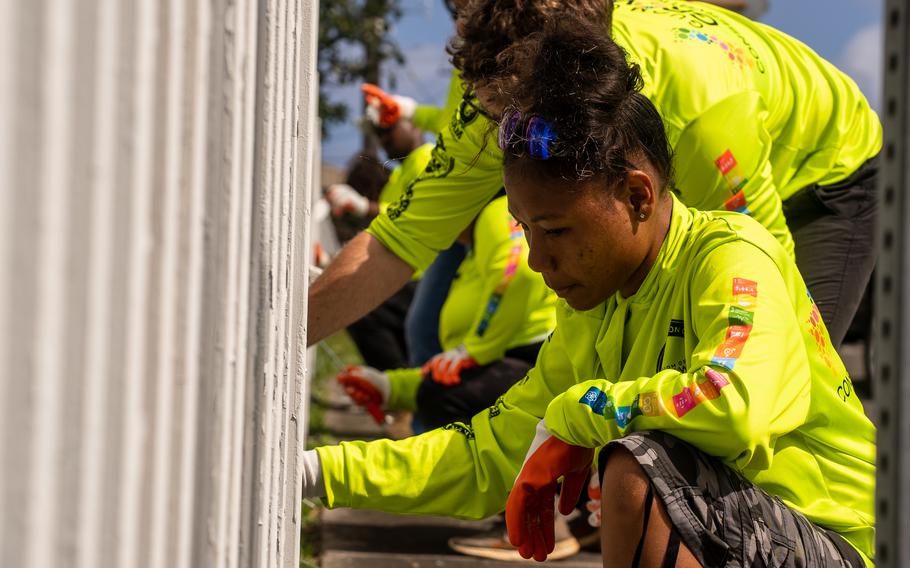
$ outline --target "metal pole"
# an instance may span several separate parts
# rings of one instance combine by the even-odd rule
[[[910,493],[906,490],[910,475],[910,348],[910,302],[905,302],[905,292],[910,285],[910,225],[906,220],[910,214],[910,197],[906,194],[910,178],[910,146],[908,142],[908,105],[910,97],[910,77],[908,73],[908,8],[905,0],[887,0],[885,7],[885,28],[883,112],[884,137],[879,188],[880,203],[879,242],[876,290],[876,369],[874,386],[878,415],[877,491],[876,498],[877,530],[876,562],[879,567],[910,566]]]

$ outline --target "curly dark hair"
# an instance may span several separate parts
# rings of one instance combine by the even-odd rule
[[[499,76],[498,58],[503,51],[516,41],[544,28],[547,23],[569,16],[600,24],[604,33],[610,33],[613,5],[613,0],[472,0],[459,14],[456,24],[456,37],[451,40],[447,48],[453,64],[461,73],[462,79],[470,84],[484,82]]]
[[[543,30],[532,34],[503,51],[499,58],[506,81],[501,88],[510,98],[510,106],[522,113],[522,121],[513,131],[505,149],[505,165],[530,157],[527,141],[524,137],[526,123],[533,115],[543,118],[555,132],[555,139],[548,145],[549,157],[545,160],[534,160],[536,169],[546,176],[575,180],[601,175],[616,179],[633,167],[635,163],[645,157],[656,170],[664,189],[672,183],[672,154],[660,115],[650,100],[641,93],[642,81],[639,65],[627,63],[625,52],[596,26],[579,19],[565,17],[547,24]]]

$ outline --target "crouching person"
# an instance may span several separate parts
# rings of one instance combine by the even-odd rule
[[[859,566],[873,563],[874,432],[793,260],[769,232],[749,217],[733,212],[702,212],[685,208],[672,194],[671,158],[660,115],[639,90],[640,76],[615,45],[572,24],[529,36],[501,61],[509,63],[515,104],[499,120],[499,144],[505,152],[504,176],[511,214],[523,226],[530,248],[529,263],[559,295],[556,330],[543,345],[535,367],[494,406],[475,415],[470,421],[397,442],[346,443],[308,453],[304,492],[324,496],[328,506],[371,508],[404,513],[481,517],[505,509],[510,539],[523,556],[544,560],[553,546],[554,495],[562,478],[559,508],[566,513],[575,503],[594,460],[602,478],[602,544],[604,566]]]

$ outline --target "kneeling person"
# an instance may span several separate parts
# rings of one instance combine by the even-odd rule
[[[604,566],[871,565],[874,553],[874,430],[852,390],[850,380],[791,256],[767,230],[745,214],[688,210],[672,193],[672,162],[663,124],[653,104],[639,92],[641,81],[637,66],[629,67],[622,51],[573,22],[527,38],[511,55],[519,87],[513,108],[500,119],[499,146],[505,151],[504,176],[511,214],[522,224],[530,246],[529,263],[559,295],[556,330],[542,346],[536,366],[491,409],[474,416],[470,423],[396,442],[344,443],[307,454],[304,493],[325,495],[327,505],[372,508],[406,513],[482,517],[505,508],[510,539],[523,555],[543,561],[552,549],[554,497],[559,478],[563,479],[559,507],[565,513],[575,504],[596,456],[601,479]]]

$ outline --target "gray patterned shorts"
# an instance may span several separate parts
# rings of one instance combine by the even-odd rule
[[[666,433],[657,430],[635,433],[611,442],[600,452],[599,467],[601,480],[611,447],[622,446],[631,453],[650,479],[653,492],[662,502],[680,539],[705,567],[764,566],[800,567],[834,566],[859,568],[866,566],[859,553],[839,535],[815,525],[799,513],[787,507],[779,498],[770,495],[744,478],[717,459]]]

